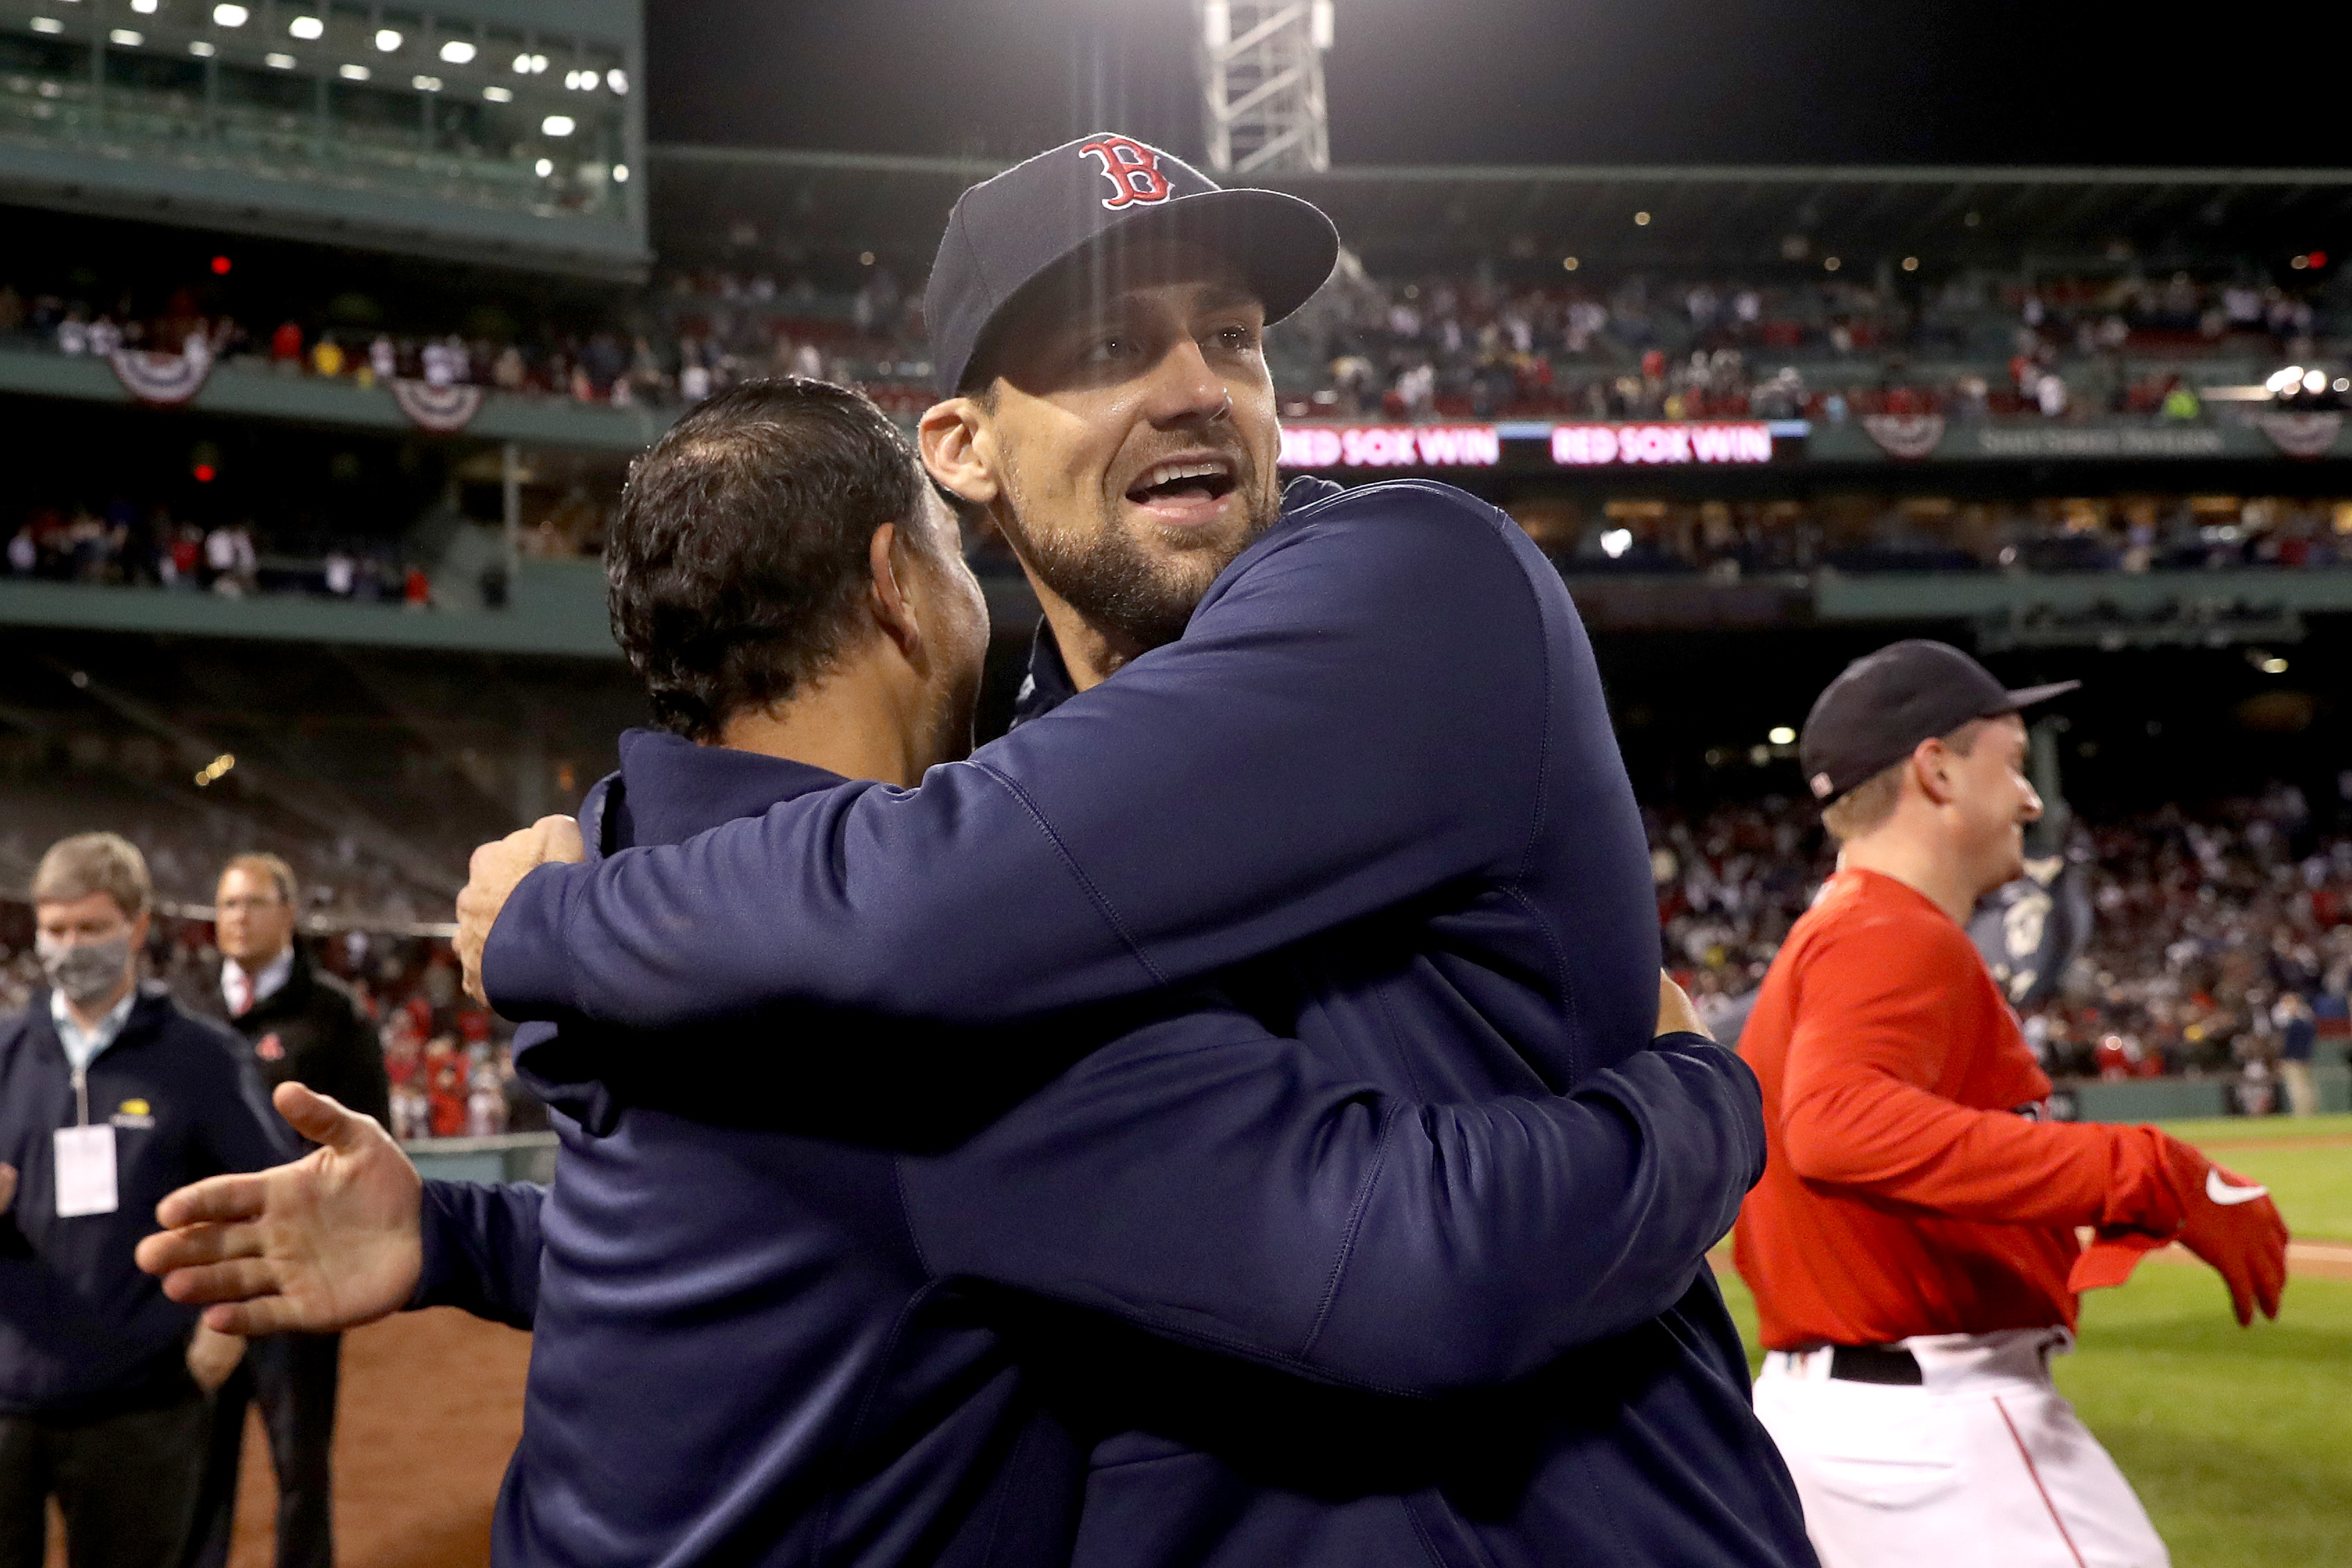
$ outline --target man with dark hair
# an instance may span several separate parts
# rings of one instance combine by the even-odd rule
[[[1653,978],[1671,1034],[1567,1093],[1489,1094],[1444,1105],[1367,1082],[1331,1051],[1280,1039],[1204,988],[984,1033],[909,1027],[865,1012],[809,1020],[817,1060],[771,1073],[744,1050],[773,1026],[756,1015],[666,1032],[532,1024],[517,1036],[518,1066],[553,1103],[562,1148],[552,1189],[422,1183],[370,1123],[289,1085],[278,1103],[321,1151],[268,1177],[210,1183],[171,1199],[142,1257],[180,1299],[246,1301],[212,1318],[240,1332],[349,1325],[405,1304],[453,1303],[534,1330],[529,1406],[494,1535],[500,1563],[853,1562],[1031,1564],[1185,1559],[1211,1523],[1178,1506],[1214,1445],[1238,1465],[1310,1466],[1351,1500],[1241,1482],[1256,1552],[1301,1536],[1350,1564],[1390,1558],[1417,1530],[1390,1476],[1437,1465],[1471,1478],[1507,1461],[1524,1412],[1429,1396],[1501,1385],[1550,1366],[1564,1347],[1622,1336],[1686,1293],[1758,1163],[1751,1085],[1728,1055],[1691,1032],[1687,1000]],[[734,388],[683,419],[634,469],[609,557],[614,618],[670,731],[625,736],[621,772],[590,793],[581,823],[600,861],[866,779],[905,788],[966,747],[986,622],[949,514],[880,411],[839,388],[789,382]],[[779,618],[738,588],[793,560],[803,619]],[[1580,1410],[1592,1392],[1553,1373],[1533,1402]],[[800,471],[801,441],[842,451],[845,478]],[[677,1063],[721,1056],[746,1065],[710,1090]]]
[[[925,304],[939,402],[920,420],[929,474],[1010,538],[1045,610],[1018,728],[908,791],[853,784],[803,795],[686,841],[584,865],[544,863],[570,846],[552,824],[477,851],[457,941],[476,988],[507,1016],[646,1030],[762,1015],[775,1023],[701,1053],[703,1069],[798,1077],[843,1009],[909,1025],[1023,1031],[1075,1008],[1165,997],[1211,982],[1300,1040],[1306,1057],[1382,1092],[1446,1104],[1559,1093],[1650,1057],[1660,949],[1647,848],[1583,628],[1557,573],[1506,515],[1444,485],[1279,483],[1280,433],[1264,332],[1326,280],[1339,245],[1325,215],[1278,192],[1222,190],[1159,149],[1108,132],[1057,147],[964,193],[948,220]],[[1231,1410],[1287,1437],[1279,1454],[1111,1444],[1097,1453],[1097,1495],[1220,1562],[1361,1563],[1437,1553],[1710,1564],[1801,1561],[1806,1552],[1788,1479],[1748,1407],[1744,1354],[1711,1277],[1601,1343],[1562,1336],[1533,1362],[1505,1357],[1475,1442],[1432,1443],[1435,1424],[1367,1455],[1335,1410],[1289,1426],[1283,1395],[1232,1396]],[[1190,1431],[1214,1374],[1168,1388],[1160,1430]],[[1465,1353],[1512,1343],[1518,1319],[1505,1312],[1468,1331]],[[1325,1343],[1312,1319],[1293,1352]]]
[[[23,1013],[0,1019],[0,1565],[32,1568],[43,1562],[47,1500],[55,1497],[65,1518],[68,1556],[76,1568],[170,1568],[188,1535],[205,1456],[205,1396],[231,1373],[241,1346],[170,1300],[133,1265],[133,1247],[151,1228],[154,1205],[175,1186],[220,1171],[255,1171],[287,1156],[279,1128],[226,1030],[183,1011],[162,988],[138,979],[153,897],[142,855],[115,833],[87,833],[59,841],[42,856],[32,884],[38,955],[47,984]]]
[[[299,894],[293,869],[278,855],[252,851],[230,858],[221,873],[215,894],[215,940],[223,957],[219,991],[227,1023],[243,1040],[265,1087],[293,1081],[389,1124],[389,1085],[381,1040],[357,998],[334,977],[319,971],[298,933]],[[191,1568],[223,1568],[231,1544],[247,1407],[259,1405],[278,1491],[275,1537],[277,1568],[326,1568],[332,1563],[331,1451],[340,1370],[341,1335],[291,1333],[257,1339],[214,1401],[209,1459],[187,1560]]]

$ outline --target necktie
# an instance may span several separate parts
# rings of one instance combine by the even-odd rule
[[[253,989],[251,978],[240,970],[231,970],[227,981],[228,998],[233,1016],[241,1016],[251,1008],[253,998]]]

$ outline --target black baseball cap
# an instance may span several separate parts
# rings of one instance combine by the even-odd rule
[[[2016,690],[2007,689],[1978,662],[1958,648],[1934,640],[1914,639],[1895,643],[1853,662],[1819,696],[1808,716],[1800,741],[1800,760],[1814,799],[1824,805],[1909,755],[1921,741],[1950,733],[1974,719],[2000,716],[2078,688],[2082,682],[2070,680]]]
[[[1050,150],[964,191],[950,213],[927,287],[925,306],[937,390],[944,398],[959,392],[990,327],[1021,290],[1058,264],[1109,238],[1156,233],[1181,235],[1234,260],[1265,308],[1269,324],[1291,313],[1318,289],[1336,266],[1339,241],[1328,216],[1303,199],[1273,191],[1221,188],[1181,160],[1125,135],[1102,131]]]

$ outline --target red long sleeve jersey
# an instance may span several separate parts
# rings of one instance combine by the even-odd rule
[[[1964,932],[1924,894],[1876,872],[1840,872],[1781,946],[1742,1036],[1741,1053],[1760,1079],[1769,1151],[1765,1176],[1747,1199],[1735,1231],[1735,1262],[1758,1299],[1763,1343],[1773,1349],[1891,1343],[1911,1336],[2074,1323],[2077,1302],[2064,1283],[2077,1249],[2075,1225],[2123,1225],[2168,1235],[2180,1221],[2154,1129],[2041,1121],[2018,1113],[2042,1103],[2051,1090],[1999,988]]]

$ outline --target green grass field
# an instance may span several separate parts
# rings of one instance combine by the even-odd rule
[[[2058,1383],[2130,1478],[2171,1550],[2175,1568],[2326,1568],[2352,1563],[2352,1281],[2291,1277],[2279,1320],[2239,1330],[2219,1279],[2200,1265],[2148,1262],[2126,1287],[2085,1296],[2077,1353],[2057,1363]],[[2168,1127],[2237,1172],[2269,1184],[2297,1236],[2352,1240],[2352,1117],[2176,1124]],[[1753,1303],[1735,1275],[1723,1277],[1727,1298],[1754,1347]]]

